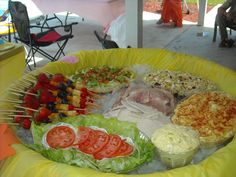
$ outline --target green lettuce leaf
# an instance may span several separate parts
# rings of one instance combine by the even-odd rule
[[[86,168],[90,168],[104,172],[125,173],[132,171],[145,162],[152,160],[154,153],[154,147],[150,140],[145,137],[140,132],[134,123],[124,121],[120,121],[116,118],[112,118],[106,119],[101,115],[95,114],[90,115],[86,115],[74,117],[67,118],[63,120],[63,122],[71,125],[76,128],[80,126],[93,126],[105,129],[109,133],[120,135],[122,137],[126,138],[131,139],[135,147],[135,151],[130,155],[125,157],[105,158],[101,160],[96,160],[90,155],[84,153],[75,148],[59,149],[51,149],[45,148],[42,143],[42,139],[44,135],[51,127],[57,123],[49,124],[45,124],[37,125],[33,123],[31,129],[33,135],[35,146],[34,144],[33,149],[39,152],[46,157],[54,161],[68,164]]]

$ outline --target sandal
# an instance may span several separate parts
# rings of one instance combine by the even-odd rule
[[[162,24],[163,23],[163,19],[161,18],[155,23],[158,25]]]

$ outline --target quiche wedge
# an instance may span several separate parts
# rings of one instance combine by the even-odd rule
[[[231,139],[234,135],[236,130],[236,99],[229,96],[223,93],[219,92],[204,92],[198,93],[193,95],[177,105],[175,109],[174,114],[172,118],[172,122],[179,125],[190,126],[199,132],[201,145],[203,147],[212,147],[226,142]]]

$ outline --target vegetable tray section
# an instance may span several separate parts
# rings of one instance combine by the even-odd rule
[[[63,138],[59,138],[60,143],[60,147],[55,149],[53,148],[45,148],[47,139],[49,139],[48,142],[55,141],[55,136],[50,138],[48,135],[50,136],[58,132],[50,132],[57,127],[53,124],[39,125],[33,124],[32,129],[34,140],[36,144],[33,148],[48,158],[55,161],[83,167],[88,167],[105,172],[109,172],[122,173],[130,171],[134,169],[143,163],[149,161],[153,158],[154,147],[151,142],[142,135],[133,123],[118,121],[116,118],[106,119],[101,115],[85,115],[76,117],[66,118],[63,123],[57,124],[58,131],[64,131],[67,135],[67,140],[76,139],[70,143],[70,141],[63,143]],[[104,136],[109,135],[109,142],[107,142],[106,146],[101,145],[102,142],[96,144],[91,142],[97,136],[87,136],[85,131],[93,131],[92,130],[97,132],[93,134],[99,134],[103,133],[103,137],[100,136],[102,141]],[[75,130],[78,135],[78,139],[73,138],[71,131],[64,129],[71,129],[70,127]],[[126,144],[127,148],[132,148],[128,149],[122,150],[122,143]],[[104,147],[99,148],[99,144]],[[125,150],[129,150],[126,153]]]
[[[66,177],[82,177],[86,176],[107,177],[121,176],[170,177],[186,177],[190,175],[193,177],[203,177],[207,176],[222,177],[233,177],[236,173],[235,167],[236,151],[236,142],[235,138],[228,145],[217,151],[211,156],[196,165],[190,165],[176,169],[149,174],[137,175],[130,175],[110,173],[103,173],[106,172],[126,172],[147,160],[151,158],[152,154],[146,153],[152,148],[132,126],[134,124],[118,123],[116,119],[111,119],[109,124],[99,116],[95,116],[91,120],[88,115],[79,115],[77,124],[73,123],[66,119],[65,125],[72,125],[77,132],[79,127],[88,127],[94,129],[98,127],[102,130],[106,130],[107,135],[113,134],[118,135],[131,145],[135,143],[134,150],[129,156],[125,156],[109,158],[105,158],[98,160],[92,157],[93,155],[82,152],[78,147],[68,148],[70,146],[76,144],[74,141],[62,146],[56,150],[50,150],[39,144],[49,129],[53,128],[51,124],[43,126],[32,123],[32,127],[34,131],[34,136],[38,144],[32,148],[36,149],[38,153],[22,145],[13,145],[17,154],[0,163],[0,176],[7,177],[15,176],[20,177],[45,176]],[[159,70],[182,71],[208,79],[212,81],[223,91],[233,96],[236,96],[236,73],[230,70],[216,64],[200,58],[158,49],[120,49],[116,50],[94,51],[84,51],[73,54],[78,58],[78,62],[74,64],[59,62],[51,63],[42,68],[39,72],[61,73],[67,75],[73,75],[76,71],[95,66],[101,66],[128,67],[135,64],[150,65]],[[73,159],[76,155],[80,155],[84,157],[76,160]],[[46,156],[52,159],[52,160],[45,159],[39,152],[43,153]],[[3,105],[7,109],[12,109],[11,105]],[[130,143],[126,137],[134,138]],[[72,165],[63,164],[68,161]],[[9,95],[2,95],[3,99]],[[121,170],[121,163],[125,168]],[[63,163],[54,162],[53,159]],[[129,126],[129,132],[125,127]],[[67,152],[64,148],[69,149]],[[70,133],[73,137],[73,132]],[[79,166],[84,168],[76,167]]]

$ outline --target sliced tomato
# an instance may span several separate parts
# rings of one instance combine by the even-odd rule
[[[89,127],[85,127],[81,126],[80,128],[79,126],[78,133],[79,134],[78,145],[79,145],[85,142],[89,137],[91,130]]]
[[[113,156],[119,149],[122,143],[122,142],[121,138],[117,135],[108,135],[110,136],[109,141],[100,151],[94,154],[93,155],[95,159],[100,160],[104,158],[109,158]]]
[[[131,154],[132,154],[133,150],[134,150],[133,146],[124,141],[123,139],[122,144],[120,148],[113,156],[113,157],[122,156],[127,156]]]
[[[120,154],[125,151],[126,151],[127,147],[128,149],[128,145],[123,139],[120,147],[113,156],[120,156]]]
[[[88,136],[87,140],[80,144],[78,144],[78,146],[79,150],[85,153],[89,154],[93,154],[94,149],[93,146],[96,142],[96,136],[95,131],[91,129],[89,133],[89,138]]]
[[[48,132],[46,136],[46,140],[48,144],[51,148],[65,148],[70,146],[74,143],[76,135],[73,129],[67,126],[57,126],[48,131]]]
[[[96,153],[102,149],[109,141],[109,135],[107,133],[100,130],[93,130],[88,139],[84,143],[79,146],[79,149],[83,152],[88,154],[92,154]]]
[[[96,143],[92,145],[93,150],[92,154],[99,152],[101,149],[102,151],[103,146],[104,148],[105,146],[109,141],[110,137],[107,133],[100,130],[95,130],[96,138]]]

